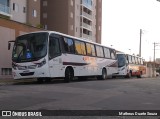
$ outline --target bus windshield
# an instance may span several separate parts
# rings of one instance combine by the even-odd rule
[[[126,58],[124,54],[117,54],[118,62],[118,67],[122,67],[125,66],[126,62]]]
[[[21,36],[17,38],[13,48],[12,59],[13,61],[18,63],[19,62],[25,62],[34,61],[38,60],[43,57],[46,56],[47,52],[47,43],[48,33],[31,33],[33,34],[29,34]]]

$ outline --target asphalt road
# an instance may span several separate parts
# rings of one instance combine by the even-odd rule
[[[64,83],[63,80],[55,80],[49,83],[39,84],[35,80],[25,81],[13,81],[15,82],[10,81],[6,83],[0,83],[0,110],[160,110],[160,77],[156,78],[142,78],[122,79],[124,78],[118,79],[110,79],[99,81],[100,80],[91,79],[84,81],[75,81],[68,83]],[[159,117],[155,119],[160,119]]]

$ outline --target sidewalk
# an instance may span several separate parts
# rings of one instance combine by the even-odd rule
[[[29,82],[34,80],[36,79],[28,79],[14,80],[14,79],[10,77],[9,79],[9,77],[5,78],[4,77],[0,77],[0,85],[5,84],[17,83],[22,82]]]

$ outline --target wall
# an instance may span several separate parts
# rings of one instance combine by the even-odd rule
[[[11,57],[11,50],[8,50],[8,41],[13,40],[15,40],[16,37],[25,33],[30,32],[41,30],[34,27],[28,26],[24,24],[17,22],[0,18],[0,77],[2,77],[2,76],[11,74],[11,62],[12,64]]]

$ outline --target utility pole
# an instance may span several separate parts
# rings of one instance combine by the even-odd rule
[[[155,68],[156,70],[155,61],[155,46],[156,48],[157,44],[160,44],[160,43],[155,43],[154,41],[153,45],[154,43],[154,51],[153,62],[154,62],[153,69],[153,76],[155,76]]]
[[[142,33],[142,29],[140,29],[140,38],[139,51],[139,55],[141,58],[141,43]]]
[[[153,45],[154,43],[154,54],[153,59],[154,57],[153,61],[155,65],[155,51],[156,43],[154,41]]]

